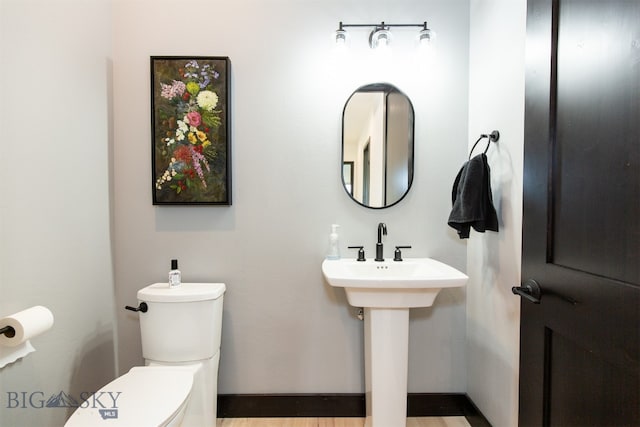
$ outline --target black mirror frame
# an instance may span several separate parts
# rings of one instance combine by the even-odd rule
[[[412,187],[414,175],[415,149],[415,112],[410,98],[403,92],[393,85],[388,83],[372,83],[360,87],[351,94],[343,106],[342,121],[341,162],[340,161],[341,179],[343,188],[348,196],[355,202],[364,207],[371,209],[385,209],[396,205],[404,199]],[[394,93],[404,96],[407,100],[410,112],[410,148],[408,151],[408,185],[406,190],[402,196],[392,203],[387,204],[385,199],[385,206],[370,206],[356,199],[348,189],[344,180],[343,167],[345,160],[345,140],[345,113],[350,101],[355,94],[363,92],[383,92],[387,94]],[[385,122],[389,119],[385,115]],[[387,173],[385,164],[385,175]]]

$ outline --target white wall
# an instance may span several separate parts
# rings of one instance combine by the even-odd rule
[[[345,246],[364,243],[369,257],[373,255],[378,221],[387,223],[386,257],[392,256],[393,244],[412,244],[406,256],[432,256],[465,270],[466,247],[446,224],[450,208],[450,187],[466,153],[469,1],[374,0],[169,1],[141,0],[113,3],[115,220],[116,294],[118,316],[120,372],[142,362],[137,316],[119,308],[135,302],[137,289],[166,278],[170,258],[179,258],[184,281],[224,281],[228,287],[225,302],[219,386],[220,393],[310,393],[363,391],[363,326],[347,303],[343,291],[328,287],[319,268],[326,252],[330,223],[341,224],[341,248],[345,256],[355,256]],[[232,65],[233,207],[155,207],[151,204],[149,55],[229,55]],[[386,210],[369,210],[354,203],[342,189],[340,156],[341,116],[345,101],[358,86],[380,81],[393,83],[411,98],[416,112],[416,175],[410,194],[398,205]],[[443,291],[433,308],[414,311],[411,319],[410,392],[465,392],[465,291]],[[430,66],[415,57],[414,32],[397,30],[392,58],[376,58],[367,46],[367,30],[353,30],[351,54],[338,58],[331,37],[340,22],[421,22],[426,19],[438,33],[438,52]]]
[[[474,141],[481,134],[497,129],[501,134],[499,142],[491,146],[488,152],[494,201],[498,213],[500,233],[487,232],[483,235],[472,232],[469,240],[467,267],[470,280],[467,289],[467,393],[494,427],[517,426],[519,343],[519,317],[520,299],[512,295],[510,288],[520,282],[521,248],[524,111],[524,55],[526,24],[526,0],[471,0],[469,114],[469,141]]]
[[[0,0],[0,195],[0,317],[36,305],[46,305],[55,315],[55,324],[50,331],[32,341],[37,352],[0,370],[0,426],[61,426],[69,413],[63,408],[37,408],[42,401],[62,391],[79,399],[79,393],[94,391],[112,377],[115,370],[114,345],[113,278],[110,241],[108,148],[109,138],[109,102],[110,6],[107,0],[80,1]]]

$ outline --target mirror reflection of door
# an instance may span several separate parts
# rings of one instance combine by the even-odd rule
[[[409,118],[411,113],[409,104],[403,94],[392,92],[387,95],[387,116],[394,118],[391,120],[387,120],[386,132],[386,157],[385,198],[385,205],[394,200],[400,200],[408,190],[410,183],[409,162],[406,160],[410,158],[409,145],[407,142],[407,137],[412,131],[413,121]]]
[[[414,113],[410,100],[394,86],[387,84],[371,84],[360,88],[354,92],[345,105],[343,116],[343,134],[342,157],[343,164],[353,163],[353,175],[348,174],[343,167],[343,181],[346,192],[357,202],[369,208],[384,208],[399,202],[407,193],[411,185],[413,177],[413,153]]]
[[[362,158],[363,171],[362,182],[362,198],[363,204],[368,205],[370,204],[370,194],[371,188],[370,186],[371,182],[370,159],[370,143],[367,143],[364,148]]]
[[[349,194],[353,196],[353,170],[354,162],[350,161],[346,161],[348,162],[343,162],[343,176],[345,188]]]

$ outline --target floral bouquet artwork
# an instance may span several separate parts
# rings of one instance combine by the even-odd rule
[[[231,205],[230,175],[229,122],[229,59],[225,57],[151,57],[152,113],[153,205],[172,204]]]

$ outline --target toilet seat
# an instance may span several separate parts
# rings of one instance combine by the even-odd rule
[[[170,366],[146,366],[132,368],[128,373],[116,379],[103,387],[91,397],[81,404],[66,423],[64,427],[161,427],[168,426],[176,415],[180,414],[186,408],[193,384],[193,369],[188,367]]]

